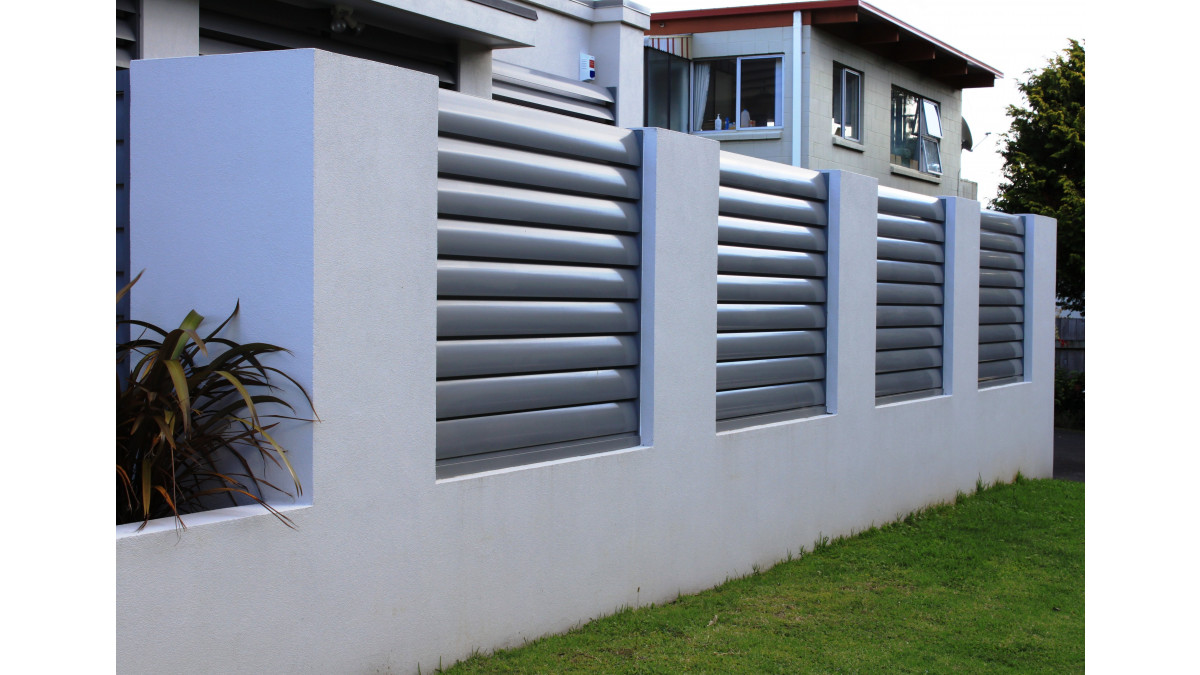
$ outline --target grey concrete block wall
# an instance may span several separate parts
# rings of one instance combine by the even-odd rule
[[[698,60],[715,58],[779,54],[783,56],[783,86],[782,97],[784,125],[778,138],[754,140],[753,136],[758,135],[759,129],[751,132],[737,131],[699,134],[720,142],[722,150],[792,165],[792,136],[799,131],[799,118],[793,116],[793,69],[801,66],[792,49],[792,26],[693,34],[692,43],[692,58]]]
[[[844,169],[876,176],[882,185],[933,196],[958,194],[958,183],[961,160],[961,90],[954,89],[821,30],[812,30],[810,61],[809,102],[809,169]],[[893,85],[939,102],[944,136],[940,142],[943,173],[940,177],[929,175],[917,178],[893,172],[890,160],[890,117],[891,91]],[[864,137],[861,149],[853,149],[834,143],[832,131],[832,81],[835,62],[863,73],[863,123]]]
[[[716,433],[714,418],[718,145],[709,139],[659,130],[643,130],[642,406],[643,446],[439,480],[435,476],[437,83],[434,77],[346,57],[308,50],[138,62],[133,69],[132,172],[144,179],[131,196],[134,268],[172,269],[145,277],[133,309],[139,318],[169,323],[192,306],[213,317],[241,297],[244,315],[234,335],[285,344],[298,355],[283,366],[309,386],[322,421],[292,439],[294,450],[310,458],[309,503],[283,505],[300,529],[288,530],[259,508],[235,507],[187,518],[189,529],[177,535],[170,521],[117,530],[117,667],[120,672],[189,672],[200,662],[213,671],[239,673],[424,672],[483,650],[511,646],[635,603],[664,602],[775,562],[818,537],[848,534],[969,489],[977,481],[1050,476],[1052,464],[1054,221],[1029,219],[1028,368],[1024,381],[980,390],[974,384],[972,336],[979,317],[969,289],[978,269],[978,204],[950,199],[955,237],[949,247],[954,386],[950,394],[878,407],[873,400],[876,180],[847,172],[830,172],[830,402],[827,414]],[[249,240],[279,260],[268,270],[231,259]]]

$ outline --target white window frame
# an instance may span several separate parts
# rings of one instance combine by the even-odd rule
[[[940,144],[943,134],[943,126],[940,114],[940,103],[936,101],[910,91],[901,87],[893,86],[893,89],[899,90],[908,96],[915,98],[917,102],[918,120],[917,138],[918,156],[918,166],[920,172],[940,176],[944,174],[944,164],[941,159]],[[932,163],[928,156],[927,143],[932,145],[937,154],[936,163],[936,169],[931,168]],[[931,113],[937,125],[931,125],[929,121]],[[888,141],[893,142],[894,138]]]
[[[919,97],[920,123],[920,165],[923,172],[941,176],[943,172],[943,165],[940,152],[940,143],[942,136],[942,127],[940,115],[940,104],[930,99]],[[932,169],[927,152],[927,143],[931,143],[937,154],[936,169]],[[929,122],[930,108],[937,128]]]
[[[864,87],[864,75],[862,71],[838,63],[834,63],[835,75],[840,82],[841,98],[840,104],[841,119],[834,118],[834,135],[843,139],[863,143],[863,133],[864,103],[863,97]],[[856,112],[858,121],[854,128],[855,133],[852,137],[845,134],[846,126],[845,122],[847,107],[847,73],[851,73],[857,77],[858,104]]]
[[[783,116],[783,101],[784,97],[783,80],[785,54],[769,54],[767,55],[741,56],[731,56],[697,59],[693,59],[693,64],[721,60],[736,59],[735,96],[735,107],[734,128],[727,130],[701,130],[693,129],[691,133],[700,134],[719,133],[719,131],[781,129],[785,126]],[[760,59],[777,59],[775,74],[775,101],[774,124],[769,126],[760,126],[742,127],[740,112],[743,108],[742,103],[742,61]],[[694,66],[692,73],[691,91],[696,91]],[[694,116],[689,115],[689,127]]]

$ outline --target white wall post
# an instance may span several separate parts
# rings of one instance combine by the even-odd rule
[[[1032,423],[1038,425],[1051,440],[1048,447],[1031,459],[1035,476],[1050,477],[1053,472],[1053,414],[1055,347],[1056,270],[1057,220],[1045,216],[1022,214],[1021,218],[1025,226],[1025,256],[1024,381],[1033,385],[1032,400],[1039,415]]]
[[[717,290],[717,232],[720,146],[716,141],[657,128],[638,129],[643,149],[642,263],[641,402],[642,444],[652,446],[671,439],[672,433],[687,432],[671,421],[697,416],[711,424],[709,432],[715,428]]]
[[[644,123],[643,56],[643,40],[645,30],[649,28],[649,15],[639,6],[635,6],[627,0],[601,0],[596,3],[595,23],[591,29],[590,50],[596,61],[596,85],[616,89],[615,124],[620,127],[638,127]]]
[[[139,59],[150,59],[195,56],[199,54],[199,0],[142,0],[139,13],[140,21],[140,28],[138,37]]]
[[[871,177],[844,171],[826,171],[829,193],[828,202],[827,355],[827,407],[830,413],[853,416],[869,414],[874,407],[875,379],[877,268],[876,261],[878,223],[878,181]]]
[[[980,253],[980,204],[973,200],[956,197],[942,198],[946,213],[945,228],[943,370],[943,393],[949,395],[974,396],[978,389],[978,364]]]

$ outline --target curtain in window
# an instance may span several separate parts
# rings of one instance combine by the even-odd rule
[[[698,131],[702,128],[711,75],[711,64],[696,62],[693,66],[694,77],[692,115],[692,131]]]

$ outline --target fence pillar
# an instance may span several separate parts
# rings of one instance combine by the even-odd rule
[[[878,181],[874,178],[841,170],[823,172],[828,178],[828,200],[827,369],[827,407],[831,414],[867,415],[874,406],[875,390],[876,308],[877,286],[876,252],[878,223]]]
[[[657,128],[638,129],[643,147],[641,388],[641,435],[643,445],[659,444],[668,433],[695,433],[677,421],[687,419],[702,419],[712,426],[702,432],[713,434],[715,425],[717,291],[717,233],[720,147],[715,141]]]
[[[1056,239],[1057,221],[1052,218],[1029,214],[1021,214],[1025,229],[1025,279],[1024,352],[1026,356],[1024,378],[1027,382],[1047,378],[1053,381],[1054,365],[1054,325],[1056,301]]]
[[[979,356],[980,206],[978,201],[957,197],[943,198],[946,214],[945,227],[946,233],[944,275],[943,393],[947,395],[961,395],[976,392],[978,388]]]

